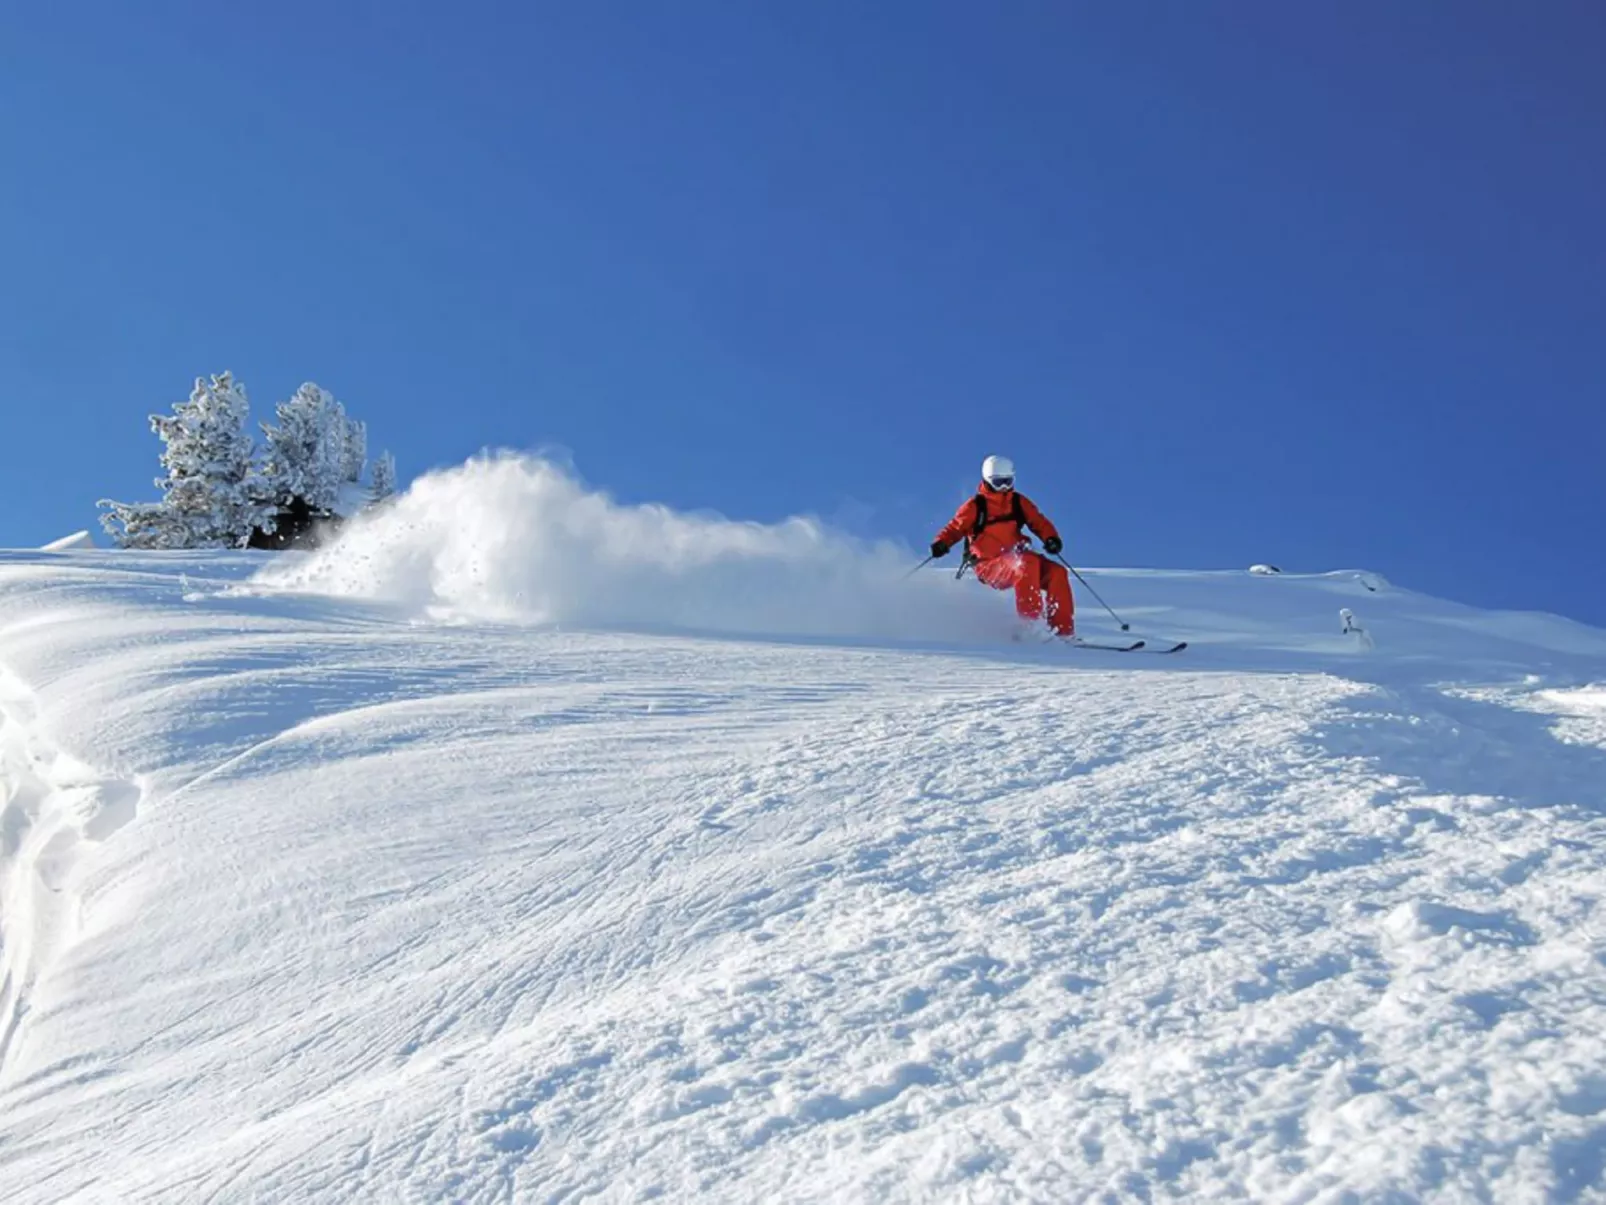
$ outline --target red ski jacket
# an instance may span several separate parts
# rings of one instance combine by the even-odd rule
[[[1029,498],[1014,490],[995,491],[983,481],[976,495],[960,506],[954,517],[938,534],[937,539],[950,547],[969,537],[971,554],[981,560],[989,560],[1022,547],[1026,543],[1023,527],[1045,541],[1058,535],[1057,530]]]

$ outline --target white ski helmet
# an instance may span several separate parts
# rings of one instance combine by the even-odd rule
[[[991,455],[984,460],[982,467],[982,480],[995,490],[1013,489],[1015,474],[1013,463],[1007,456]]]

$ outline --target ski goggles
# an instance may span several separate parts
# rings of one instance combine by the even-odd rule
[[[1004,476],[988,478],[986,483],[995,490],[1003,491],[1012,489],[1014,484],[1014,476]]]

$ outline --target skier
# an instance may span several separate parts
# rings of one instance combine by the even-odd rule
[[[1063,546],[1057,530],[1030,499],[1014,490],[1014,466],[1006,456],[992,455],[984,459],[979,493],[964,503],[931,544],[932,558],[942,559],[958,541],[966,541],[966,558],[980,581],[998,590],[1015,588],[1017,612],[1022,620],[1036,622],[1045,616],[1043,594],[1047,594],[1047,621],[1057,636],[1074,640],[1074,601],[1066,568],[1031,549],[1025,531],[1038,535],[1047,554],[1057,555]]]

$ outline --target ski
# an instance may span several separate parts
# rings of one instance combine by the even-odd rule
[[[1188,647],[1188,641],[1177,642],[1163,647],[1149,647],[1146,641],[1140,640],[1126,644],[1110,644],[1076,639],[1062,642],[1069,647],[1083,648],[1102,651],[1123,652],[1142,652],[1155,655],[1167,655],[1182,651]]]

